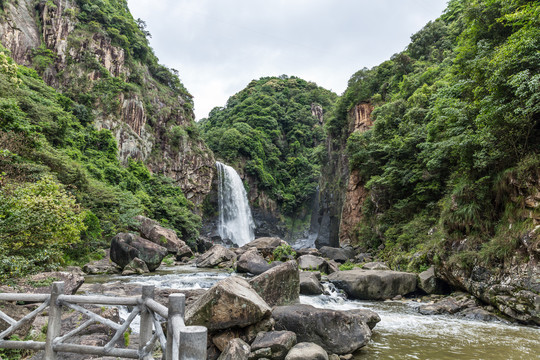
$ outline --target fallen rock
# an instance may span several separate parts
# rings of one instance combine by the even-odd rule
[[[237,338],[230,341],[217,360],[248,360],[248,357],[251,351],[251,346],[244,341],[238,338]]]
[[[381,262],[369,262],[362,265],[362,269],[369,270],[390,270],[390,269],[385,263]]]
[[[452,296],[450,297],[446,297],[434,303],[428,304],[421,304],[418,308],[418,312],[424,315],[453,314],[469,308],[477,307],[477,303],[472,297],[464,296],[460,296],[456,297]]]
[[[309,255],[317,256],[318,257],[322,256],[319,250],[315,248],[301,248],[303,249],[299,249],[295,250],[298,256]]]
[[[190,257],[194,254],[184,241],[180,240],[174,230],[163,227],[156,221],[140,215],[134,218],[138,225],[138,231],[140,232],[141,236],[153,242],[166,248],[171,253],[175,254],[179,260],[183,257]]]
[[[223,263],[229,262],[235,259],[236,255],[233,252],[222,245],[217,244],[198,258],[196,262],[196,267],[209,268],[215,267]]]
[[[246,249],[255,248],[265,257],[271,255],[276,248],[281,245],[288,245],[285,241],[277,237],[262,237],[254,240],[243,246],[242,248]]]
[[[263,273],[250,280],[250,283],[254,290],[271,306],[283,305],[292,303],[299,299],[300,287],[299,272],[296,261],[292,260],[286,262]]]
[[[381,320],[380,316],[375,312],[371,310],[367,309],[351,309],[353,310],[348,310],[349,313],[354,314],[354,315],[359,317],[361,321],[366,323],[369,327],[372,330]]]
[[[435,269],[432,265],[427,271],[421,272],[418,276],[418,287],[422,290],[428,294],[443,294],[448,291],[448,286],[445,282],[440,279],[438,279],[435,272]]]
[[[386,270],[372,270],[354,269],[352,270],[336,272],[328,276],[328,280],[337,287],[344,290],[349,296],[356,299],[373,300],[378,300],[391,299],[398,295],[404,295],[415,291],[417,279],[415,274],[409,273]]]
[[[307,295],[321,295],[324,291],[323,287],[320,282],[315,273],[307,271],[301,271],[300,274],[300,294]]]
[[[186,325],[197,325],[206,326],[210,331],[227,329],[236,326],[241,327],[245,327],[256,323],[270,315],[271,310],[267,303],[252,289],[248,282],[243,279],[236,277],[230,277],[219,282],[211,288],[191,305],[187,308],[185,316]]]
[[[262,274],[266,271],[271,268],[271,267],[263,257],[259,253],[256,249],[251,249],[240,256],[236,265],[236,271],[242,273],[250,273],[256,275]]]
[[[129,233],[118,233],[112,240],[110,250],[110,256],[112,261],[122,268],[126,267],[134,258],[138,258],[145,262],[150,272],[158,268],[162,260],[168,253],[166,248],[156,244],[137,235]]]
[[[323,246],[320,250],[321,255],[326,258],[333,260],[339,263],[343,263],[347,262],[350,258],[349,256],[349,252],[348,252],[341,248],[337,248],[325,246]]]
[[[139,275],[143,274],[148,273],[150,272],[145,262],[140,259],[136,257],[129,264],[125,266],[122,272],[122,275]]]
[[[314,270],[323,272],[328,274],[328,266],[326,262],[323,258],[311,255],[304,255],[297,259],[298,263],[298,267],[302,270]]]
[[[274,308],[272,315],[276,321],[275,330],[287,330],[296,333],[298,342],[312,342],[317,344],[324,348],[328,353],[344,354],[348,354],[353,352],[366,345],[371,338],[371,331],[366,323],[362,322],[359,317],[345,311],[340,311],[324,309],[319,309],[309,305],[297,304],[298,305],[281,306]]]
[[[295,345],[289,352],[285,358],[285,360],[329,360],[327,352],[320,346],[314,343],[306,342],[302,342]]]
[[[259,333],[251,345],[252,352],[256,354],[260,354],[264,352],[264,356],[272,360],[283,360],[289,351],[296,343],[296,333],[289,331],[273,331],[271,332],[263,332]],[[260,357],[255,356],[249,358],[260,359]],[[271,350],[268,353],[267,349]]]

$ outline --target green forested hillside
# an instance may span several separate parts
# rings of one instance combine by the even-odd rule
[[[141,100],[145,130],[158,145],[152,151],[147,163],[163,162],[167,152],[175,152],[172,131],[176,128],[187,131],[175,141],[199,142],[197,133],[188,129],[193,123],[192,100],[174,72],[159,64],[148,43],[143,23],[134,21],[124,1],[77,2],[80,8],[68,2],[42,1],[34,8],[36,18],[57,19],[37,25],[48,28],[59,23],[73,28],[68,37],[68,50],[73,49],[65,59],[55,53],[56,45],[44,38],[40,47],[29,52],[31,68],[16,64],[6,49],[0,46],[0,283],[31,272],[55,268],[62,264],[81,263],[96,255],[97,249],[108,247],[111,236],[130,227],[134,215],[144,214],[176,230],[182,239],[189,242],[197,239],[201,219],[192,212],[193,204],[187,200],[177,182],[171,178],[151,173],[143,162],[127,158],[121,165],[117,140],[110,129],[97,130],[95,119],[115,119],[122,128],[128,126],[118,121],[124,98]],[[97,38],[107,48],[99,50],[121,55],[114,64],[121,68],[117,74],[110,71],[99,60],[90,47]],[[10,6],[26,6],[25,2],[2,2],[1,21],[8,21]],[[44,83],[43,78],[63,89],[62,93]]]
[[[234,166],[243,168],[247,174],[256,179],[258,189],[265,192],[278,203],[282,212],[288,216],[297,212],[316,191],[320,173],[321,159],[325,152],[324,144],[325,135],[322,124],[313,112],[316,107],[321,106],[321,113],[331,111],[337,95],[312,83],[295,77],[283,76],[279,77],[267,77],[252,81],[246,88],[229,99],[225,108],[214,108],[208,118],[199,122],[203,137],[218,158]]]
[[[350,167],[359,171],[363,182],[370,194],[363,208],[363,221],[358,225],[356,241],[367,249],[384,249],[381,254],[396,266],[420,267],[431,261],[449,260],[459,266],[466,267],[478,261],[496,263],[514,255],[521,244],[520,239],[540,217],[538,190],[540,175],[540,4],[535,1],[511,0],[451,0],[444,14],[415,34],[406,50],[374,68],[361,70],[352,76],[347,89],[337,106],[336,116],[328,125],[328,131],[336,137],[346,136],[347,113],[355,104],[366,102],[376,105],[373,113],[374,125],[368,132],[352,134],[348,140]]]

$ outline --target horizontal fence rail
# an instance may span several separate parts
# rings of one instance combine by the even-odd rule
[[[153,359],[152,353],[158,341],[160,345],[163,360],[206,360],[207,328],[200,326],[185,326],[184,320],[185,306],[185,294],[170,294],[168,308],[154,300],[154,285],[146,285],[142,287],[142,295],[133,297],[118,297],[75,295],[63,295],[64,282],[54,282],[51,287],[51,294],[0,293],[0,301],[16,301],[42,303],[34,310],[17,321],[0,310],[0,319],[8,324],[8,328],[0,333],[0,348],[12,349],[45,350],[44,360],[56,360],[58,352],[67,352],[81,354],[149,360]],[[22,327],[48,309],[48,321],[46,342],[6,340]],[[102,324],[115,331],[109,342],[102,347],[75,344],[66,342],[89,327],[98,323]],[[126,320],[122,324],[117,323],[81,306],[83,305],[108,306],[126,306],[133,307]],[[137,316],[140,316],[139,342],[138,349],[118,348],[118,344]],[[80,313],[86,320],[79,326],[61,335],[62,309],[69,309]],[[164,319],[167,323],[166,333],[163,332],[162,323]]]

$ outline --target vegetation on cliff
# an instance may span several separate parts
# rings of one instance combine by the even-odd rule
[[[203,119],[200,123],[203,138],[218,157],[231,165],[243,168],[247,175],[256,179],[256,187],[276,201],[284,214],[290,215],[299,211],[314,194],[319,180],[321,161],[325,154],[324,145],[325,134],[322,124],[324,113],[331,111],[337,98],[335,94],[316,85],[296,77],[283,76],[277,77],[265,77],[251,82],[246,88],[230,98],[224,108],[214,108],[207,119]]]
[[[194,126],[191,97],[174,72],[159,64],[147,41],[143,23],[132,18],[125,1],[109,1],[91,2],[81,1],[74,2],[40,1],[36,7],[36,18],[41,20],[43,29],[62,22],[66,28],[43,30],[44,34],[70,29],[66,52],[59,54],[53,39],[43,37],[41,46],[29,52],[31,68],[16,64],[6,49],[0,49],[0,281],[31,272],[54,268],[61,264],[84,261],[102,247],[108,247],[110,238],[118,232],[128,230],[135,215],[144,213],[176,231],[183,240],[190,242],[197,238],[201,219],[192,212],[194,206],[185,196],[176,179],[160,175],[160,164],[166,163],[168,154],[179,154],[178,144],[188,143],[188,151],[196,151],[200,140]],[[133,135],[143,146],[155,144],[146,158],[138,151],[131,156],[119,156],[118,129],[113,127],[109,130],[94,124],[112,120],[131,134],[136,131],[134,124],[121,124],[126,106],[124,99],[130,99],[142,112],[142,130],[150,134],[149,138]],[[116,70],[96,53],[92,53],[92,43],[101,41],[102,49],[119,56],[114,63]],[[43,79],[61,89],[62,93],[44,83]]]
[[[376,105],[373,113],[374,125],[369,131],[353,133],[347,141],[351,169],[358,171],[370,195],[363,208],[363,221],[358,225],[356,242],[370,249],[383,249],[382,254],[397,267],[417,268],[429,262],[445,259],[465,268],[479,261],[495,263],[513,256],[521,245],[520,239],[540,217],[538,203],[540,131],[540,5],[536,2],[520,0],[451,0],[444,14],[412,37],[412,41],[406,50],[372,69],[362,69],[351,77],[348,88],[337,105],[337,115],[328,125],[328,131],[336,137],[347,136],[347,112],[356,104],[366,102]],[[525,250],[522,255],[526,261],[528,255]]]

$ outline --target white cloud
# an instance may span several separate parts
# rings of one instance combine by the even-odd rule
[[[428,21],[437,18],[445,8],[446,0],[217,0],[128,0],[129,6],[135,18],[145,20],[152,35],[151,44],[161,62],[167,66],[178,69],[183,83],[194,96],[196,117],[203,118],[214,106],[224,106],[228,97],[244,88],[251,80],[266,76],[286,74],[302,77],[341,94],[345,90],[349,77],[361,68],[374,66],[405,48],[411,35],[422,28]]]

